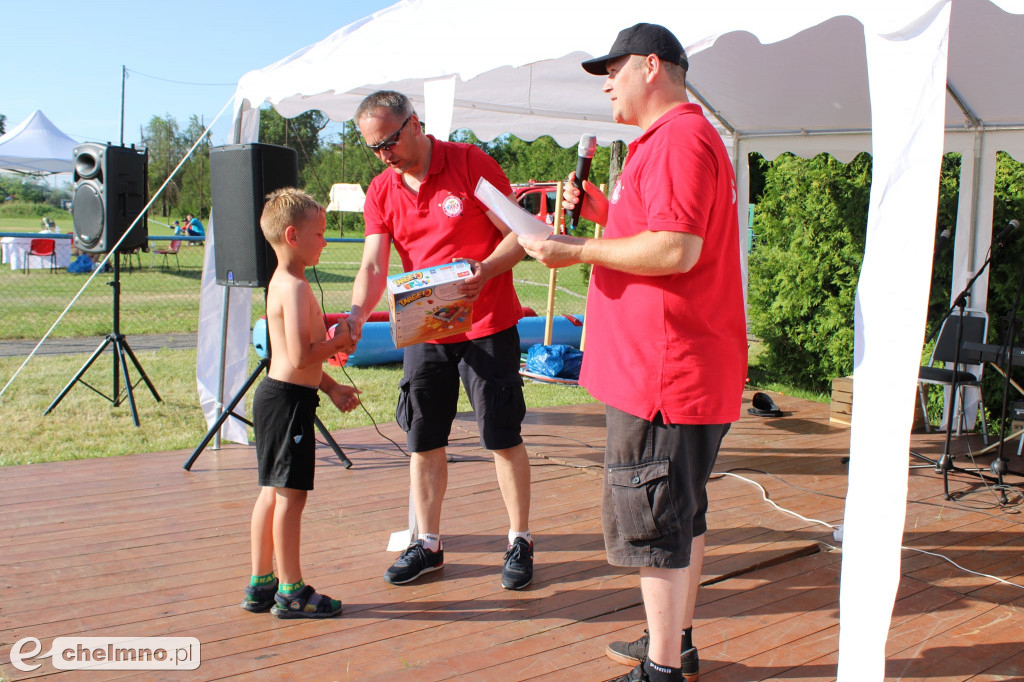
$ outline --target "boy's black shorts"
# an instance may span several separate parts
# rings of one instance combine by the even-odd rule
[[[317,389],[289,383],[266,377],[259,385],[254,395],[253,410],[259,480],[259,486],[305,490],[313,490],[315,457],[315,413],[320,401]]]
[[[526,412],[522,379],[519,372],[521,350],[518,329],[514,326],[483,338],[448,344],[421,343],[406,348],[404,358],[404,376],[400,384],[400,393],[396,410],[396,421],[407,434],[407,445],[412,452],[424,452],[447,446],[451,428],[457,409],[460,376],[476,415],[482,447],[489,450],[504,450],[521,444],[521,424]]]

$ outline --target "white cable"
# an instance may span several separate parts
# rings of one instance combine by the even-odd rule
[[[768,498],[766,489],[755,481],[730,472],[713,472],[712,475],[731,476],[754,485],[761,490],[763,499],[778,510],[807,522],[819,524],[834,529],[837,534],[836,539],[841,542],[842,525],[837,526],[820,520],[807,518],[780,506]],[[917,552],[942,559],[965,572],[1018,588],[1024,589],[1024,586],[995,576],[974,571],[958,564],[944,555],[920,549],[901,545],[901,549]]]
[[[781,507],[768,497],[766,489],[758,483],[752,480],[730,472],[713,472],[712,475],[716,475],[731,476],[751,484],[757,487],[761,490],[763,500],[767,502],[775,508],[780,511],[810,523],[814,523],[825,526],[834,530],[841,527],[816,519],[811,519]]]
[[[121,237],[100,262],[78,292],[69,303],[53,324],[0,391],[1,398],[13,381],[33,357],[96,276],[102,271],[112,255],[117,255],[117,250],[121,244],[128,236],[138,221],[150,208],[185,162],[189,159],[195,150],[234,99],[233,93],[210,124],[196,140],[183,158],[170,174],[157,191],[124,232]]]
[[[939,558],[944,560],[956,567],[968,573],[990,579],[995,581],[1022,589],[1024,589],[1022,585],[1005,580],[995,576],[974,571],[958,564],[944,555],[939,554],[920,549],[902,546],[901,549],[916,551],[921,553]]]

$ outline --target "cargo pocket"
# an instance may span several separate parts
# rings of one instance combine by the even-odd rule
[[[607,472],[610,492],[620,537],[628,542],[651,540],[676,530],[679,526],[672,502],[668,476],[669,470],[669,460],[661,460],[632,466],[609,468]]]
[[[522,377],[517,377],[485,384],[484,388],[486,399],[486,414],[492,419],[495,426],[503,429],[518,428],[525,417],[526,407],[522,389],[523,384]]]
[[[408,378],[403,377],[399,385],[399,395],[396,408],[395,417],[397,423],[404,432],[408,433],[411,428],[411,412],[412,412],[409,395],[410,391],[410,382]]]

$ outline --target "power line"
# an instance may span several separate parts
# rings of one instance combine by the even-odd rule
[[[133,74],[160,81],[184,85],[201,86],[223,87],[224,86],[237,86],[237,82],[227,83],[202,83],[181,81],[163,78],[136,71],[132,69],[127,69],[127,72]]]

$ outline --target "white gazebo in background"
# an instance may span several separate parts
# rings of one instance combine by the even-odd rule
[[[31,175],[46,175],[71,172],[73,168],[73,149],[79,143],[59,130],[38,108],[27,118],[0,138],[0,169]]]

